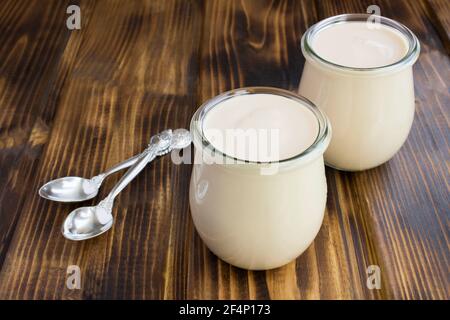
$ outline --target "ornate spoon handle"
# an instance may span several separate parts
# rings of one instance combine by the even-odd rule
[[[167,130],[153,137],[152,138],[149,145],[141,154],[137,156],[137,159],[133,166],[125,173],[119,181],[113,188],[107,197],[111,201],[141,172],[144,167],[158,155],[158,152],[169,147],[171,140],[171,130]]]
[[[101,173],[91,178],[89,182],[93,183],[98,189],[106,177],[123,169],[133,166],[137,161],[142,154],[143,152],[141,153],[133,156],[113,166],[103,173]],[[153,160],[154,159],[150,159],[149,161]]]
[[[136,163],[142,153],[136,155],[117,164],[110,168],[102,174],[106,176],[105,177],[116,172],[129,167]]]

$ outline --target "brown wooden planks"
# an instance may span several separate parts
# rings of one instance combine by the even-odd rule
[[[260,0],[230,1],[221,0],[195,1],[81,1],[82,30],[70,32],[64,27],[66,3],[48,0],[45,6],[30,5],[25,1],[6,2],[0,13],[0,36],[4,44],[0,50],[0,105],[5,112],[0,117],[0,298],[137,298],[141,299],[208,298],[280,299],[449,298],[448,271],[449,135],[448,106],[449,60],[441,27],[446,25],[445,4],[441,1],[339,1],[335,0],[277,1]],[[346,12],[364,12],[370,4],[379,4],[382,14],[404,23],[416,33],[422,43],[422,55],[415,67],[417,111],[411,135],[402,150],[386,165],[361,173],[345,173],[327,168],[329,195],[324,225],[312,246],[296,261],[282,268],[265,272],[250,272],[235,268],[221,261],[208,251],[193,228],[188,206],[189,165],[174,166],[168,158],[157,160],[123,191],[115,203],[116,225],[108,234],[82,244],[63,240],[59,228],[66,214],[80,205],[50,203],[39,198],[35,192],[42,183],[57,176],[73,175],[90,176],[141,150],[151,135],[167,127],[187,127],[194,110],[204,101],[221,92],[237,87],[259,85],[280,87],[296,91],[304,61],[299,49],[300,38],[308,26],[325,17]],[[82,290],[68,290],[65,285],[66,268],[71,264],[80,265],[82,273]],[[371,264],[380,265],[382,273],[382,290],[366,290],[366,267]],[[119,177],[115,175],[106,181],[97,199],[85,204],[94,204],[107,193]]]
[[[424,11],[428,14],[430,22],[435,28],[440,37],[447,51],[450,56],[450,2],[446,0],[429,0],[423,3]]]
[[[56,97],[65,76],[56,72],[58,63],[62,60],[64,49],[68,43],[70,33],[65,24],[67,1],[52,1],[50,6],[42,6],[36,1],[29,2],[17,1],[5,1],[1,3],[0,26],[0,39],[2,43],[0,50],[0,208],[0,268],[3,262],[19,216],[30,188],[29,181],[33,179],[44,145],[47,141],[53,119]]]
[[[55,124],[50,134],[48,144],[36,173],[37,179],[28,185],[29,191],[20,219],[0,276],[0,297],[8,298],[164,298],[168,281],[179,280],[172,275],[174,266],[182,267],[186,262],[172,263],[179,251],[167,248],[173,242],[184,243],[183,233],[169,234],[190,222],[187,207],[187,184],[190,171],[188,166],[173,166],[168,158],[158,160],[142,173],[120,196],[115,203],[116,224],[110,233],[93,241],[78,243],[65,240],[60,233],[60,227],[65,216],[80,204],[57,204],[38,198],[36,191],[42,183],[52,178],[68,175],[90,176],[143,149],[150,136],[166,128],[186,127],[195,106],[197,58],[196,53],[201,22],[199,3],[179,1],[97,1],[89,24],[82,26],[82,42],[76,54],[76,61],[66,80],[58,101]],[[65,285],[66,267],[71,264],[80,265],[82,273],[82,290],[68,290]],[[117,175],[106,180],[99,197],[104,197],[118,179]],[[64,72],[64,65],[58,65],[58,72]],[[81,3],[82,15],[86,8]]]

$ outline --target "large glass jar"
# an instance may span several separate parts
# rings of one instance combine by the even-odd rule
[[[195,159],[190,186],[190,204],[192,217],[197,231],[209,249],[219,257],[229,263],[242,268],[257,270],[276,268],[285,264],[299,256],[312,242],[319,230],[322,223],[326,202],[327,192],[323,156],[331,137],[331,129],[324,114],[308,100],[286,90],[254,87],[238,89],[216,96],[202,105],[193,116],[191,123],[195,152]],[[204,133],[204,119],[211,110],[226,100],[239,95],[251,95],[257,93],[264,93],[283,96],[296,101],[299,108],[308,108],[314,115],[318,123],[318,133],[312,145],[304,151],[289,159],[268,163],[260,163],[233,158],[214,148]]]

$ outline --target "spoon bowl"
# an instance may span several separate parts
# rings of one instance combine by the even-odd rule
[[[105,223],[101,223],[99,220],[96,212],[98,207],[94,206],[95,207],[82,207],[72,211],[69,215],[65,220],[62,228],[62,232],[64,237],[70,240],[78,241],[93,238],[109,230],[113,224],[113,218],[111,215]]]
[[[78,202],[94,198],[98,192],[98,188],[92,187],[92,184],[89,179],[78,177],[65,177],[50,181],[43,185],[39,190],[39,195],[44,198],[50,200],[62,202]]]

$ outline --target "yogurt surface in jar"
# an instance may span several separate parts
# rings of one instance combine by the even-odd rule
[[[400,32],[391,27],[380,24],[369,29],[367,22],[357,22],[351,22],[339,23],[326,27],[315,34],[312,40],[312,48],[322,58],[338,65],[356,68],[373,68],[390,65],[402,59],[408,51],[408,41]]]
[[[271,94],[260,93],[258,94],[244,95],[233,97],[224,101],[218,105],[207,114],[204,121],[203,128],[206,137],[216,149],[232,157],[243,160],[262,162],[278,161],[288,159],[302,152],[312,145],[318,134],[318,122],[314,114],[308,109],[301,106],[298,102],[288,98]]]

